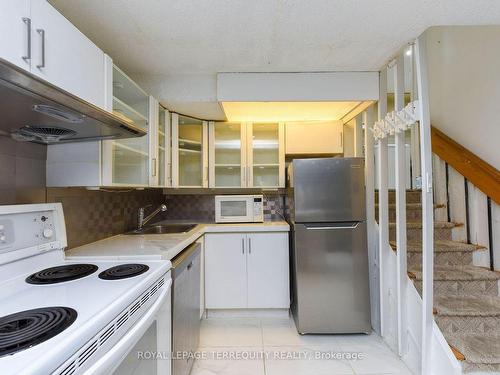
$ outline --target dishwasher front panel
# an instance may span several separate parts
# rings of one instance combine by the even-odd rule
[[[200,325],[200,298],[201,246],[199,243],[195,243],[178,255],[172,262],[173,293],[172,304],[172,344],[174,359],[172,362],[172,375],[188,375],[195,360],[191,354],[198,350]]]

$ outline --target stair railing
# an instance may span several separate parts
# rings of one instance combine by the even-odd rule
[[[488,253],[476,259],[475,264],[488,267],[492,270],[500,269],[500,256],[496,256],[498,244],[494,243],[495,233],[500,232],[500,225],[495,217],[500,210],[500,171],[480,158],[436,128],[431,127],[432,149],[434,155],[434,170],[436,174],[434,194],[436,202],[446,204],[446,213],[440,213],[440,219],[446,221],[452,221],[462,225],[454,233],[454,240],[475,244],[488,248]]]

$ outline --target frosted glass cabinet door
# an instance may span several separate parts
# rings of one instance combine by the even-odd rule
[[[251,177],[250,180],[253,187],[284,187],[284,123],[251,123],[249,126],[249,164]]]
[[[245,175],[246,171],[245,154],[245,128],[244,124],[223,122],[211,122],[209,125],[209,147],[210,153],[209,157],[210,169],[210,175],[209,182],[211,188],[236,188],[245,186]]]
[[[122,185],[148,185],[149,179],[149,149],[148,134],[140,138],[128,139],[117,141],[113,141],[112,146],[112,180],[113,184]]]
[[[103,142],[103,184],[121,186],[149,186],[150,155],[149,140],[152,135],[150,122],[155,122],[150,120],[150,97],[118,67],[112,66],[112,112],[118,116],[132,122],[138,127],[145,130],[148,134],[143,137]]]
[[[176,160],[173,160],[174,178],[175,180],[174,187],[207,187],[207,169],[208,169],[206,153],[207,150],[205,146],[207,137],[207,122],[173,113],[172,116],[172,136],[173,156]]]

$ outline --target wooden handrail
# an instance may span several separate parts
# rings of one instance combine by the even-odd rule
[[[431,129],[432,147],[432,151],[451,166],[485,194],[498,204],[500,204],[500,171],[484,161],[461,145],[433,126]]]

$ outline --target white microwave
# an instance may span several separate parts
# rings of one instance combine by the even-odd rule
[[[255,222],[264,222],[263,207],[263,195],[219,195],[215,197],[215,221],[218,223],[232,223]]]

